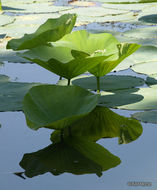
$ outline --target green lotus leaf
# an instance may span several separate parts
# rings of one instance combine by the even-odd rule
[[[18,39],[13,39],[8,42],[7,47],[8,49],[19,50],[27,49],[35,47],[40,45],[44,45],[51,41],[56,41],[63,37],[65,34],[70,33],[73,28],[74,25],[76,20],[76,15],[74,14],[65,14],[58,18],[54,19],[49,19],[37,29],[35,33],[29,34],[25,34],[22,38]]]
[[[22,109],[22,101],[24,97],[24,96],[28,91],[31,87],[38,85],[37,83],[30,83],[14,82],[10,82],[9,77],[4,75],[0,75],[0,111],[21,111]]]
[[[136,44],[122,43],[117,45],[119,53],[118,51],[118,58],[115,60],[112,59],[116,59],[111,57],[111,61],[110,58],[107,60],[101,63],[95,67],[90,70],[89,71],[89,72],[97,77],[101,77],[105,75],[111,71],[127,57],[136,51],[140,46],[141,45]]]
[[[23,110],[25,114],[28,126],[33,129],[36,130],[39,128],[44,127],[52,129],[61,129],[65,127],[66,126],[68,126],[77,120],[81,117],[87,114],[92,111],[95,107],[97,103],[98,99],[98,95],[95,95],[88,91],[79,87],[75,86],[66,86],[46,85],[42,85],[35,87],[30,89],[30,90],[26,95],[24,98],[23,105]]]
[[[1,2],[0,0],[0,11],[2,11],[2,7]]]
[[[108,58],[110,56],[105,56],[101,54],[99,57],[99,55],[95,56],[89,56],[84,58],[84,56],[74,59],[71,54],[71,50],[70,48],[62,47],[55,47],[42,46],[35,48],[28,51],[20,55],[23,57],[33,62],[34,62],[48,70],[60,76],[70,79],[84,73],[85,72],[94,67],[104,60]]]
[[[96,141],[102,138],[109,138],[118,137],[119,143],[120,144],[125,144],[133,141],[137,139],[142,133],[142,127],[140,123],[136,120],[134,119],[121,116],[115,113],[108,108],[100,106],[97,106],[94,110],[87,115],[83,117],[75,123],[70,126],[66,128],[65,127],[62,133],[63,137],[63,138],[67,138],[69,135],[75,137],[75,136],[79,137],[83,137],[91,141]],[[61,137],[61,132],[59,131],[54,131],[51,136],[51,140],[56,143],[60,141]]]
[[[93,74],[97,77],[99,77],[103,76],[114,69],[117,65],[127,57],[136,51],[140,46],[141,45],[135,44],[122,43],[120,44],[118,40],[110,34],[108,33],[91,34],[84,30],[80,30],[82,31],[76,31],[63,37],[62,39],[54,43],[51,43],[55,46],[68,47],[76,51],[80,51],[93,56],[97,56],[97,53],[101,53],[105,56],[106,55],[113,55],[104,61],[100,62],[100,64],[93,68],[88,71]]]
[[[21,160],[20,165],[25,171],[25,175],[28,177],[32,177],[43,174],[49,172],[55,175],[59,175],[66,172],[78,175],[95,173],[99,178],[102,174],[102,172],[114,167],[115,167],[121,163],[120,159],[116,156],[112,154],[106,149],[100,145],[80,138],[73,138],[71,137],[66,139],[62,142],[50,145],[43,149],[33,153],[25,154]]]
[[[112,75],[107,75],[105,76],[100,78],[100,84],[101,90],[106,91],[112,91],[126,89],[133,88],[137,86],[141,86],[144,84],[144,80],[142,78],[130,76]],[[72,85],[76,85],[89,90],[96,91],[97,87],[96,78],[92,76],[87,75],[83,75],[72,79],[71,82]],[[67,80],[65,79],[63,80],[59,80],[57,84],[59,85],[63,85],[63,86],[67,85]]]
[[[71,33],[66,35],[61,39],[56,42],[53,42],[52,44],[53,46],[64,47],[68,47],[74,50],[86,53],[90,55],[99,50],[103,50],[105,53],[105,55],[110,55],[118,52],[118,50],[116,45],[120,43],[119,42],[115,37],[108,33],[104,33],[94,34],[90,33],[85,30],[78,30],[80,31],[75,31]]]
[[[133,114],[132,115],[133,118],[137,118],[135,119],[142,121],[140,122],[148,123],[152,123],[157,124],[157,111],[143,111],[145,112],[140,112]]]
[[[103,92],[101,92],[101,96],[99,98],[99,104],[102,105],[103,105],[107,107],[116,108],[120,108],[125,109],[125,105],[126,107],[128,106],[139,102],[143,100],[143,94],[141,94],[135,93],[139,90],[138,88],[134,88],[132,89],[118,90],[110,92],[101,91]]]

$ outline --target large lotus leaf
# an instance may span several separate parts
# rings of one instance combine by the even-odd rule
[[[34,62],[48,70],[60,76],[70,79],[84,73],[85,72],[94,67],[100,63],[104,60],[108,58],[110,56],[104,56],[100,54],[100,57],[99,55],[95,56],[84,57],[73,59],[72,55],[71,54],[71,50],[70,48],[60,47],[53,47],[41,46],[43,47],[38,47],[22,54],[21,56],[33,62]]]
[[[51,41],[56,41],[63,37],[65,34],[70,33],[75,23],[76,19],[76,15],[74,14],[66,14],[56,19],[49,19],[42,25],[37,29],[35,33],[29,34],[25,34],[22,38],[18,39],[13,39],[8,42],[7,47],[8,49],[19,50],[27,49],[35,47],[40,45],[44,45]]]
[[[139,18],[139,21],[150,23],[155,23],[156,25],[157,21],[157,14],[153,14],[149,15],[143,16]]]
[[[134,88],[132,87],[140,86],[144,84],[144,80],[140,78],[131,76],[112,75],[111,75],[109,75],[100,78],[100,84],[101,90],[108,91],[113,91],[123,89]],[[83,88],[85,88],[93,91],[97,90],[97,85],[96,78],[91,76],[82,76],[74,78],[71,80],[71,84],[79,86]],[[60,85],[67,85],[67,80],[65,79],[63,80],[61,80],[57,83]]]
[[[154,75],[149,75],[146,80],[146,83],[149,85],[153,85],[157,84],[157,74],[152,74]]]
[[[28,92],[24,98],[23,105],[23,110],[25,114],[28,126],[33,129],[37,130],[38,128],[45,127],[53,129],[61,129],[77,120],[81,117],[87,114],[94,109],[97,103],[98,99],[98,95],[95,95],[88,91],[79,87],[75,86],[66,86],[46,85],[41,85],[33,88]]]
[[[106,92],[102,91],[101,94],[101,96],[99,98],[99,104],[102,105],[107,106],[105,107],[117,108],[121,108],[121,107],[125,109],[125,106],[127,106],[131,104],[131,105],[138,102],[142,101],[144,97],[140,94],[134,94],[140,89],[136,88],[132,88],[134,89],[119,90],[111,92]]]
[[[22,101],[24,96],[28,91],[30,88],[38,84],[36,83],[29,83],[11,82],[9,81],[9,77],[2,75],[0,75],[0,111],[18,111],[22,110]]]
[[[70,135],[74,137],[77,136],[83,137],[91,141],[96,141],[102,138],[107,138],[118,137],[119,141],[119,144],[125,144],[133,141],[137,139],[142,133],[142,127],[140,123],[136,120],[131,118],[127,118],[119,115],[115,113],[109,109],[105,107],[99,106],[97,106],[94,110],[84,117],[82,118],[78,121],[70,126],[70,128],[65,128],[63,132],[62,131],[63,138],[65,138]],[[53,142],[60,141],[61,134],[58,130],[51,134],[51,139]],[[70,129],[70,133],[69,135],[69,131]]]
[[[132,117],[137,119],[143,122],[148,123],[152,123],[157,124],[157,111],[143,111],[145,112],[140,112],[133,114],[132,113]]]
[[[103,62],[98,65],[90,70],[89,71],[89,72],[97,77],[101,77],[105,75],[111,71],[127,57],[129,56],[137,50],[140,46],[141,45],[136,44],[122,43],[117,45],[119,53],[118,54],[118,58],[114,60],[113,59],[112,57],[110,61],[110,59]]]
[[[59,175],[65,172],[66,172],[78,175],[95,173],[99,178],[102,174],[102,172],[114,167],[115,167],[121,163],[120,159],[112,154],[106,149],[100,145],[80,138],[71,138],[73,137],[66,139],[62,142],[50,145],[47,147],[43,149],[33,153],[25,154],[22,159],[20,163],[20,165],[25,171],[25,175],[28,177],[32,177],[43,174],[49,172],[53,174],[54,175]]]
[[[40,60],[46,62],[48,62],[51,58],[52,60],[52,58],[57,60],[63,63],[65,63],[74,59],[72,55],[71,54],[71,50],[70,48],[58,47],[51,47],[44,45],[46,46],[42,45],[44,46],[39,46],[35,48],[33,48],[21,54],[18,54],[22,57],[24,57],[32,61],[36,62],[36,60]]]
[[[124,59],[130,55],[138,49],[141,46],[137,44],[133,44],[123,43],[119,44],[118,40],[108,33],[92,34],[84,30],[80,31],[76,31],[63,37],[62,39],[52,44],[55,46],[69,47],[73,50],[81,51],[87,53],[91,55],[95,52],[98,51],[103,51],[104,55],[108,55],[115,54],[108,59],[102,62],[94,68],[92,70],[88,70],[97,77],[105,76],[104,75],[113,70],[113,68],[117,66]]]
[[[154,41],[157,37],[157,28],[155,27],[146,27],[148,28],[144,27],[146,28],[140,28],[131,30],[124,32],[124,36],[132,38],[146,39],[149,40],[147,39],[152,39],[153,37]]]
[[[137,64],[132,67],[132,70],[136,71],[135,72],[149,75],[157,73],[157,60],[153,62],[141,63]]]
[[[148,110],[157,109],[157,100],[156,96],[157,90],[157,85],[153,85],[153,86],[150,87],[152,88],[141,88],[136,92],[132,95],[138,95],[143,97],[144,98],[140,101],[134,102],[129,102],[130,100],[127,101],[130,103],[124,105],[124,104],[120,106],[116,106],[121,109],[136,110]],[[121,98],[124,97],[126,98],[126,93],[122,91],[120,91],[118,92],[119,98],[121,95]],[[109,100],[112,101],[112,99]]]
[[[13,17],[1,14],[0,15],[0,26],[5,26],[5,25],[13,23],[15,20],[15,18]]]
[[[106,55],[110,55],[114,53],[118,52],[117,45],[119,42],[115,37],[108,33],[104,33],[94,34],[90,33],[85,30],[81,30],[79,31],[75,31],[71,33],[66,35],[60,40],[56,42],[52,43],[55,46],[68,47],[72,49],[73,50],[81,51],[87,53],[91,55],[95,52],[99,50],[104,50]]]

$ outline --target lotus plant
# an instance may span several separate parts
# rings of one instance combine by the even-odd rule
[[[71,51],[71,49],[67,47],[55,47],[41,46],[29,50],[21,54],[20,55],[26,59],[27,59],[33,62],[58,75],[67,79],[68,79],[68,85],[70,85],[70,80],[75,77],[86,72],[87,71],[95,67],[101,62],[102,62],[110,56],[110,55],[103,56],[105,55],[101,54],[98,56],[89,55],[76,57],[76,58],[72,56]]]
[[[101,77],[105,75],[111,71],[127,57],[136,51],[136,50],[141,46],[137,44],[125,43],[120,43],[115,37],[108,33],[104,33],[94,34],[90,33],[85,30],[81,30],[79,31],[75,31],[71,33],[64,36],[63,38],[56,42],[52,43],[53,46],[58,47],[67,47],[71,49],[72,55],[76,58],[91,56],[91,57],[104,56],[110,56],[106,59],[100,61],[96,66],[91,69],[87,70],[94,75],[97,79],[97,91],[99,94],[100,90],[100,77]]]

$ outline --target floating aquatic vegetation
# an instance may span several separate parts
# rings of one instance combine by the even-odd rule
[[[30,88],[34,86],[38,85],[40,84],[34,83],[28,83],[14,82],[10,82],[9,77],[4,75],[0,75],[0,111],[21,111],[22,109],[22,102],[23,98]]]

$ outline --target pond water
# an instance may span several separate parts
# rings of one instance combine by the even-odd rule
[[[23,179],[15,174],[17,172],[23,172],[23,169],[18,165],[25,153],[35,152],[51,144],[50,138],[51,130],[47,129],[39,129],[38,131],[34,131],[28,128],[26,124],[24,114],[21,112],[0,112],[0,122],[2,126],[0,129],[0,149],[1,153],[0,160],[1,165],[0,174],[0,185],[1,189],[6,190],[10,189],[12,187],[17,190],[24,189],[22,190],[31,189],[39,189],[41,190],[45,188],[48,190],[53,188],[58,190],[63,189],[89,189],[93,190],[98,189],[115,189],[128,190],[134,188],[126,184],[131,181],[151,182],[152,186],[147,188],[155,190],[157,186],[157,178],[156,169],[157,153],[154,146],[157,142],[156,134],[157,130],[156,126],[152,124],[143,124],[143,134],[135,141],[126,145],[118,145],[117,138],[111,139],[102,139],[98,142],[121,159],[122,163],[116,167],[105,172],[101,178],[97,177],[95,174],[81,175],[74,175],[65,173],[58,176],[53,176],[52,174],[48,173],[36,177]],[[43,82],[54,83],[59,79],[54,75],[52,79],[52,74],[34,64],[28,65],[6,63],[0,73],[9,75],[12,80],[27,82],[33,81],[34,82]],[[128,117],[133,111],[113,110],[117,113]],[[13,68],[16,68],[15,73],[13,72]],[[138,189],[142,189],[145,187],[138,187]]]
[[[156,136],[157,132],[157,126],[154,124],[146,123],[142,123],[143,129],[142,135],[136,140],[128,144],[118,145],[118,138],[104,139],[99,140],[98,143],[100,144],[112,153],[121,159],[121,164],[104,172],[100,178],[95,174],[74,175],[70,173],[66,173],[56,176],[48,173],[31,178],[26,177],[23,172],[25,171],[18,165],[22,159],[24,154],[35,152],[44,148],[51,144],[50,137],[52,130],[48,129],[40,129],[36,131],[32,130],[26,125],[26,121],[23,112],[0,112],[0,122],[1,126],[0,131],[0,150],[1,154],[0,159],[0,190],[7,190],[11,189],[20,190],[41,190],[45,189],[48,190],[52,189],[59,190],[63,189],[66,190],[76,190],[85,189],[96,190],[94,189],[103,190],[117,190],[144,189],[157,190],[157,169],[156,165],[157,159],[157,153],[156,148],[157,140]],[[6,75],[10,77],[11,81],[15,82],[36,82],[54,84],[58,81],[59,77],[44,69],[35,64],[8,63],[6,60],[0,70],[0,74]],[[74,30],[85,29],[94,32],[99,32],[104,30],[111,30],[117,32],[124,32],[133,29],[153,26],[156,27],[156,25],[151,25],[139,24],[132,22],[123,22],[120,21],[116,22],[108,22],[100,23],[94,22],[84,25],[79,26]],[[138,74],[127,68],[126,70],[114,73],[116,75],[126,75],[137,76],[146,79],[147,76],[143,74]],[[134,111],[112,109],[115,113],[128,117],[135,112]],[[68,1],[58,1],[53,5],[62,6],[60,5],[68,6]],[[146,184],[144,186],[135,184],[130,186],[129,183],[140,182]],[[96,2],[95,6],[98,7],[102,6],[102,2]],[[26,13],[15,14],[9,13],[5,13],[8,15],[25,15]],[[147,87],[146,83],[143,87]]]

